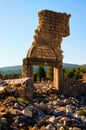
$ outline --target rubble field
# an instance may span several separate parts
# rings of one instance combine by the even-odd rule
[[[2,81],[0,81],[1,82],[0,85],[0,130],[86,130],[86,98],[85,96],[77,97],[65,97],[64,95],[57,93],[57,92],[53,87],[52,83],[49,83],[43,82],[39,84],[35,84],[34,87],[34,91],[32,103],[29,99],[19,96],[16,88],[11,86],[12,89],[6,88],[6,84],[3,85]]]

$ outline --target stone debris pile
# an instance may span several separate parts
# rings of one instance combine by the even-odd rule
[[[0,80],[0,94],[3,94],[7,95],[11,94],[19,96],[23,98],[28,99],[31,101],[32,101],[34,92],[34,86],[33,79],[31,78],[23,78],[19,79],[7,80],[4,80],[6,81]]]
[[[29,98],[23,97],[19,95],[18,96],[16,90],[17,88],[15,84],[12,88],[12,92],[9,88],[8,90],[9,82],[7,81],[2,81],[2,83],[0,79],[0,124],[1,130],[86,130],[86,97],[83,97],[85,96],[74,98],[76,97],[64,97],[64,95],[58,94],[56,90],[53,88],[51,83],[47,83],[43,82],[40,84],[35,84],[34,87],[33,101],[32,104],[29,100]],[[32,80],[29,79],[30,81],[25,80],[28,82],[31,82]],[[12,83],[13,85],[13,80]],[[6,87],[7,84],[7,89]],[[31,90],[30,93],[31,95]]]

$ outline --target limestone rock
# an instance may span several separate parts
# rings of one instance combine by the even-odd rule
[[[22,111],[22,115],[23,114],[28,117],[32,117],[33,116],[31,108],[28,106]]]
[[[45,104],[42,102],[40,102],[39,106],[40,110],[45,111],[46,111],[46,104]]]
[[[56,130],[54,126],[51,124],[50,124],[46,126],[45,129],[46,130]]]
[[[55,116],[53,116],[49,118],[49,122],[52,122],[52,124],[55,120]]]
[[[18,96],[19,96],[23,98],[25,98],[25,93],[24,88],[20,87],[17,88]]]
[[[34,85],[33,78],[27,77],[29,78],[23,78],[10,80],[6,80],[6,81],[8,85],[5,89],[8,90],[6,91],[10,93],[16,91],[17,88],[18,95],[21,97],[26,98],[24,99],[29,99],[30,102],[32,102],[34,91]],[[12,87],[13,86],[15,87]]]
[[[72,117],[73,116],[73,112],[70,105],[67,105],[66,108],[66,115],[70,117]]]
[[[0,86],[0,94],[4,94],[5,92],[5,91],[4,87]]]
[[[22,113],[19,109],[15,109],[11,108],[10,107],[9,112],[11,115],[20,115]]]
[[[15,101],[14,107],[15,109],[19,109],[19,104],[16,102]]]
[[[6,126],[8,130],[12,129],[15,130],[22,130],[31,129],[29,128],[36,130],[34,129],[47,130],[66,130],[64,129],[73,130],[85,130],[86,128],[86,116],[84,115],[76,115],[78,111],[86,110],[85,101],[86,101],[86,97],[81,98],[81,97],[76,98],[74,97],[63,97],[63,96],[58,94],[54,94],[55,91],[52,90],[52,86],[48,88],[51,90],[49,90],[47,88],[47,84],[42,84],[42,87],[39,83],[39,87],[35,87],[34,100],[32,104],[29,103],[29,104],[23,102],[17,99],[19,98],[22,99],[24,99],[20,97],[16,98],[16,96],[11,93],[4,93],[4,96],[0,96],[0,113],[1,121],[3,122],[4,126]],[[19,84],[15,85],[16,87],[17,88],[22,87],[19,81]],[[82,104],[80,104],[82,98]],[[10,86],[14,86],[10,84],[11,85],[7,84]],[[47,93],[47,89],[49,92],[50,93]],[[2,130],[4,130],[3,127]],[[45,94],[44,92],[45,89]],[[39,90],[40,88],[40,92]],[[83,114],[85,114],[84,112]]]
[[[14,86],[6,86],[5,89],[7,92],[8,93],[12,93],[16,91],[16,87]]]

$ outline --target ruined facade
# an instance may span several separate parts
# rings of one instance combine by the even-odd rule
[[[61,90],[62,82],[63,74],[62,76],[63,61],[63,57],[61,47],[62,38],[68,36],[70,34],[69,27],[69,22],[70,14],[62,13],[55,12],[47,10],[43,10],[38,13],[38,17],[39,21],[37,29],[35,31],[34,41],[32,42],[31,49],[30,47],[28,51],[25,59],[23,59],[23,68],[22,73],[23,77],[33,77],[33,65],[35,65],[40,66],[38,65],[46,66],[50,66],[54,67],[54,87],[56,87],[56,89],[60,91]]]
[[[80,80],[76,80],[67,78],[63,78],[63,84],[62,91],[63,95],[70,96],[76,96],[74,97],[79,96],[86,96],[86,81],[82,80],[84,79]]]

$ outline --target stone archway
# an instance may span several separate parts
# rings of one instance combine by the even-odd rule
[[[46,60],[47,59],[51,59],[56,60],[57,58],[57,56],[52,46],[51,47],[48,42],[48,44],[42,44],[44,43],[40,44],[36,44],[30,49],[32,50],[28,50],[30,51],[27,53],[27,57],[28,57],[32,58],[30,57],[35,58],[41,58]]]
[[[38,27],[35,31],[34,41],[33,42],[31,48],[28,49],[27,55],[25,59],[23,59],[23,68],[22,73],[23,77],[33,77],[33,65],[51,66],[55,67],[54,68],[54,87],[59,91],[61,91],[62,87],[62,82],[63,74],[62,76],[63,64],[63,57],[61,47],[62,38],[68,36],[70,34],[69,29],[69,21],[70,15],[69,15],[65,13],[60,13],[47,10],[43,10],[38,13],[39,22]]]

